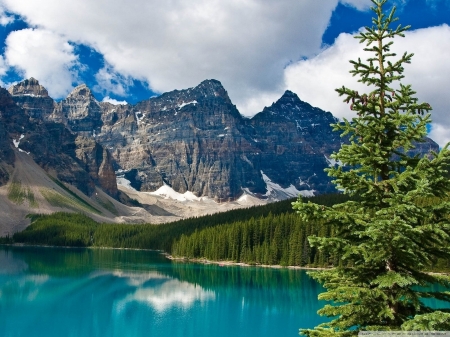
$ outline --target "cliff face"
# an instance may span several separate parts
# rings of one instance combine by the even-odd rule
[[[85,84],[78,86],[69,94],[67,98],[56,104],[55,108],[51,116],[52,121],[61,122],[67,126],[71,131],[91,136],[95,134],[95,130],[98,130],[102,123],[101,120],[102,111],[100,105],[95,99],[90,90]]]
[[[329,155],[340,148],[341,142],[339,134],[333,132],[330,124],[338,122],[330,112],[326,112],[318,108],[313,107],[307,103],[300,100],[296,94],[287,90],[279,100],[252,118],[250,122],[253,128],[254,139],[261,153],[259,157],[261,170],[273,180],[284,186],[292,184],[299,190],[314,190],[322,192],[333,192],[334,188],[323,169],[329,166],[327,159]]]
[[[116,179],[113,168],[111,155],[99,144],[92,140],[88,140],[89,146],[84,141],[79,139],[62,124],[53,122],[48,120],[53,112],[46,113],[47,106],[42,99],[47,98],[53,101],[50,97],[44,95],[47,91],[38,84],[36,80],[31,79],[7,90],[0,88],[0,184],[5,184],[9,179],[14,165],[15,157],[14,148],[31,156],[36,163],[62,181],[72,184],[87,195],[91,195],[94,191],[97,184],[113,197],[117,195]],[[17,95],[11,96],[11,92]]]
[[[56,104],[52,98],[48,96],[48,92],[35,78],[31,78],[11,87],[8,90],[14,101],[26,111],[27,115],[34,119],[48,120],[49,117],[53,112],[56,106]]]
[[[39,111],[38,93],[44,94],[43,89],[30,79],[33,84],[18,84],[19,88],[11,88],[10,92],[15,93],[14,100],[30,114],[29,105],[34,107],[33,114],[47,120],[62,123],[69,129],[73,139],[69,141],[59,140],[64,148],[88,175],[91,183],[86,183],[89,189],[92,184],[100,184],[111,196],[117,193],[113,168],[125,171],[125,176],[137,190],[154,191],[166,184],[181,193],[190,191],[199,196],[207,196],[218,201],[234,200],[245,192],[264,198],[279,199],[302,194],[333,192],[334,188],[324,170],[331,163],[329,155],[340,148],[343,139],[332,131],[330,124],[337,121],[331,114],[300,100],[296,94],[288,91],[275,103],[250,119],[243,117],[232,103],[221,83],[215,80],[206,80],[194,88],[169,92],[134,105],[115,105],[97,101],[85,85],[78,86],[66,99],[56,104],[52,112],[48,113],[44,104]],[[437,144],[427,139],[425,143],[418,146],[416,152],[424,153],[438,149]],[[77,178],[66,173],[65,180],[74,182]]]
[[[23,132],[24,127],[27,126],[28,119],[20,108],[16,105],[11,96],[5,89],[0,88],[0,186],[6,184],[8,181],[14,165],[15,157],[13,147],[13,139],[20,139],[20,132]]]
[[[208,196],[221,201],[228,201],[242,193],[242,187],[249,187],[264,192],[264,184],[258,170],[246,158],[246,153],[258,151],[247,132],[248,127],[219,82],[211,80],[203,82],[195,88],[167,93],[140,103],[133,107],[129,106],[112,107],[104,113],[102,131],[96,138],[110,150],[121,168],[127,171],[134,169],[136,173],[133,180],[139,185],[142,190],[153,191],[165,184],[172,186],[175,190],[181,192],[191,191],[200,196]]]
[[[112,158],[109,152],[102,146],[93,140],[93,139],[82,136],[78,136],[75,140],[75,146],[76,144],[75,153],[76,157],[83,165],[84,170],[88,172],[91,179],[91,185],[98,185],[111,196],[117,197],[118,192],[117,188],[116,177],[112,163]]]

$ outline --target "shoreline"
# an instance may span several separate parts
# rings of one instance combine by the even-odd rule
[[[130,248],[116,247],[103,247],[90,246],[86,247],[68,246],[61,246],[43,245],[33,244],[17,243],[13,243],[11,244],[0,244],[0,246],[24,247],[29,247],[50,248],[54,248],[75,249],[101,249],[122,250],[132,250],[141,251],[158,252],[162,254],[166,254],[164,251],[155,249]]]
[[[213,264],[221,266],[230,266],[251,267],[272,268],[277,269],[281,269],[286,268],[284,269],[303,270],[328,270],[333,268],[317,267],[290,266],[274,265],[250,264],[241,262],[227,261],[219,261],[211,260],[204,258],[195,258],[175,257],[167,253],[163,253],[166,257],[168,259],[175,261],[196,263],[205,264]]]
[[[227,261],[218,261],[210,260],[203,258],[195,258],[191,259],[183,257],[175,257],[161,250],[151,249],[133,248],[111,247],[85,247],[63,246],[40,245],[36,244],[14,243],[10,244],[0,244],[0,246],[23,247],[55,248],[74,249],[101,249],[124,250],[146,251],[151,252],[157,252],[165,256],[166,259],[173,261],[188,263],[211,264],[222,266],[258,267],[263,268],[283,269],[283,268],[295,270],[327,270],[333,268],[315,267],[289,266],[274,265],[252,264],[245,263],[241,262]]]
[[[241,262],[227,261],[217,261],[204,258],[197,258],[175,257],[161,250],[151,249],[133,248],[111,247],[84,247],[62,246],[39,245],[35,244],[33,245],[22,243],[14,243],[12,244],[0,244],[0,246],[25,247],[55,248],[74,249],[101,249],[124,250],[129,250],[153,252],[157,252],[162,255],[168,260],[186,263],[197,263],[206,265],[211,264],[219,265],[223,267],[228,266],[251,267],[266,268],[300,270],[310,270],[312,271],[329,270],[333,267],[315,267],[293,266],[270,265],[256,264],[250,264]],[[440,275],[450,277],[450,272],[425,272],[431,275]]]

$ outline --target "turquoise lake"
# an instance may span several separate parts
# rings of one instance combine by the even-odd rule
[[[0,337],[34,336],[57,337],[118,336],[198,337],[281,336],[298,336],[299,328],[313,327],[325,319],[315,313],[324,304],[316,299],[322,288],[301,270],[209,265],[173,262],[156,252],[106,249],[79,249],[2,246],[0,250]]]
[[[170,261],[158,252],[130,250],[100,249],[83,249],[0,246],[0,337],[60,337],[64,336],[73,337],[115,336],[126,337],[150,336],[161,337],[199,337],[298,336],[298,329],[313,327],[326,320],[315,313],[326,303],[317,301],[317,295],[324,289],[308,276],[304,270],[208,265]],[[432,307],[450,307],[446,304],[428,301]],[[436,285],[434,290],[445,290]]]

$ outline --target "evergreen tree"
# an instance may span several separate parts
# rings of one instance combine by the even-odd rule
[[[334,129],[349,137],[350,143],[343,146],[332,158],[344,164],[328,169],[329,176],[333,177],[337,188],[351,197],[349,201],[329,207],[319,205],[300,199],[293,205],[304,221],[321,219],[336,232],[334,237],[309,237],[310,245],[331,254],[331,260],[341,257],[344,262],[332,269],[310,274],[328,290],[318,298],[334,302],[319,310],[319,314],[333,318],[330,322],[300,332],[308,336],[355,335],[362,330],[385,330],[450,329],[450,314],[443,310],[433,310],[422,302],[420,298],[433,298],[450,301],[450,293],[422,290],[428,285],[438,283],[448,287],[450,283],[444,276],[426,274],[423,270],[437,258],[450,259],[449,242],[450,227],[449,222],[450,205],[448,201],[450,182],[445,176],[450,163],[450,152],[446,146],[440,152],[421,157],[408,155],[409,151],[427,135],[426,126],[430,121],[430,104],[419,102],[411,86],[402,84],[404,65],[410,63],[413,54],[405,53],[399,57],[390,50],[394,37],[402,37],[409,26],[392,29],[390,25],[398,19],[394,18],[395,8],[385,14],[386,0],[372,0],[375,16],[372,21],[373,25],[356,37],[366,45],[365,50],[373,56],[365,61],[350,61],[353,65],[352,74],[368,87],[368,93],[361,94],[344,86],[337,91],[358,117],[335,124]],[[423,198],[433,198],[433,203],[422,203]]]

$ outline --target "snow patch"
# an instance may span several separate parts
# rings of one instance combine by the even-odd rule
[[[27,152],[19,148],[18,147],[19,152],[26,153],[28,156],[30,153],[31,152]]]
[[[311,186],[307,183],[308,182],[303,181],[299,176],[299,185],[305,185],[309,187]]]
[[[325,154],[324,156],[330,168],[331,167],[335,167],[336,165],[341,166],[343,166],[343,163],[341,161],[333,159],[334,158],[328,158]]]
[[[184,103],[184,102],[178,105],[178,110],[180,110],[185,106],[191,104],[197,104],[199,103],[195,100],[190,102]]]
[[[37,97],[45,97],[41,95],[30,94],[21,94],[21,96]]]
[[[274,200],[281,200],[299,196],[300,195],[308,197],[314,196],[315,190],[303,190],[301,191],[297,190],[295,186],[291,184],[289,187],[285,188],[281,187],[279,184],[272,182],[270,178],[261,170],[261,172],[263,179],[266,184],[267,191],[265,195],[267,197]]]
[[[25,137],[23,133],[18,140],[14,140],[13,138],[13,143],[16,149],[17,147],[18,149],[21,140]]]
[[[122,176],[123,177],[117,177],[116,179],[117,185],[120,185],[125,187],[133,191],[137,192],[138,191],[131,186],[131,182],[129,180]]]
[[[16,148],[17,148],[19,152],[26,153],[28,156],[30,153],[31,152],[27,152],[19,148],[20,142],[25,136],[23,133],[19,138],[18,140],[13,139],[13,143],[15,147]]]
[[[145,116],[145,113],[140,113],[142,112],[139,111],[135,112],[135,116],[137,121],[138,126],[140,124]],[[140,117],[137,115],[142,114],[142,116]]]
[[[151,195],[157,196],[164,197],[164,199],[171,199],[183,202],[190,201],[205,201],[212,200],[207,197],[197,197],[193,192],[189,191],[186,192],[182,194],[173,190],[173,188],[168,185],[164,184],[164,185],[160,187],[157,191],[151,192],[145,192]]]

